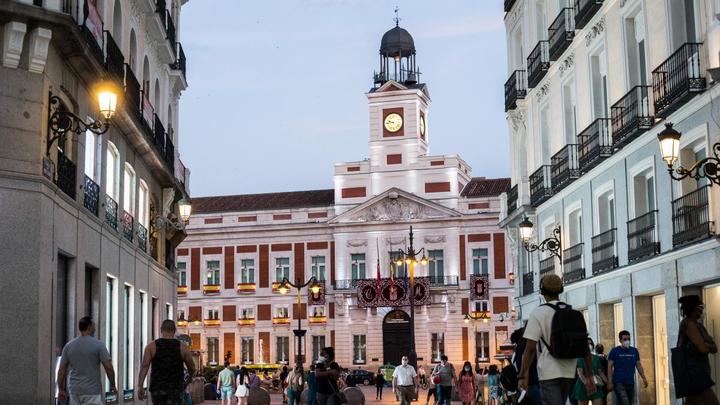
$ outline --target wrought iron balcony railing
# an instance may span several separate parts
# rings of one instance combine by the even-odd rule
[[[335,290],[344,290],[355,289],[359,280],[357,279],[345,279],[341,280],[335,280],[333,286]]]
[[[527,70],[528,88],[533,88],[540,82],[547,72],[550,66],[549,47],[549,43],[546,39],[542,41],[539,41],[535,48],[532,50],[527,59]]]
[[[583,255],[584,243],[578,243],[569,248],[564,250],[562,255],[563,259],[563,268],[564,272],[563,277],[564,284],[568,284],[585,279],[585,269],[583,263]]]
[[[553,195],[551,181],[551,166],[547,165],[543,165],[530,176],[530,197],[531,203],[535,208],[543,202],[550,198]]]
[[[142,122],[142,94],[140,85],[134,73],[129,65],[125,63],[125,99],[122,101],[124,106],[130,115],[136,118],[138,122]]]
[[[430,286],[432,287],[455,286],[459,286],[459,278],[456,276],[430,276],[429,278]]]
[[[100,188],[98,184],[96,183],[86,175],[84,177],[83,193],[84,191],[84,207],[96,216],[98,215],[99,207],[99,200]]]
[[[165,27],[166,29],[166,38],[169,42],[172,48],[175,49],[176,37],[176,31],[174,22],[170,13],[168,10],[165,10],[166,14],[166,19],[165,17],[166,23]]]
[[[123,84],[124,74],[124,56],[109,31],[104,31],[105,39],[105,68],[110,76],[121,84]]]
[[[516,0],[504,0],[504,12],[506,12],[506,13],[510,11],[515,3],[516,3]]]
[[[575,28],[579,30],[580,29],[584,28],[587,23],[591,20],[596,13],[602,6],[604,0],[574,0],[575,8]]]
[[[123,219],[122,224],[122,232],[124,237],[131,242],[133,242],[134,236],[134,219],[132,215],[126,211],[124,211]]]
[[[548,29],[549,49],[549,55],[550,61],[557,61],[563,53],[570,45],[574,39],[575,33],[574,8],[563,8]]]
[[[59,189],[63,191],[68,196],[74,200],[76,196],[76,176],[77,168],[75,163],[62,152],[58,150],[57,155],[58,162],[57,165],[57,173],[55,182]]]
[[[143,252],[147,252],[147,228],[141,224],[139,222],[138,227],[137,233],[138,239],[138,244],[140,248]]]
[[[510,188],[510,189],[507,194],[507,214],[509,215],[517,209],[518,193],[518,186],[517,184]]]
[[[660,245],[657,233],[657,210],[653,210],[634,219],[627,222],[628,232],[628,259],[629,263],[637,262],[656,255],[660,253]]]
[[[517,106],[517,100],[524,99],[527,93],[527,85],[526,70],[515,70],[508,79],[505,84],[505,111],[514,110]]]
[[[658,117],[665,118],[682,106],[683,104],[706,88],[706,80],[703,74],[701,48],[703,43],[685,43],[652,72],[655,113]]]
[[[694,243],[708,238],[713,235],[713,224],[710,218],[710,213],[708,201],[708,195],[710,186],[703,186],[677,199],[672,202],[673,224],[673,247],[678,247]]]
[[[116,201],[108,195],[105,202],[105,222],[111,226],[113,230],[117,231],[118,215],[118,205]]]
[[[616,251],[616,229],[614,228],[593,237],[592,240],[592,248],[593,264],[592,271],[594,275],[605,273],[618,267],[618,259]]]
[[[575,180],[581,175],[578,158],[578,144],[569,144],[564,147],[551,158],[551,165],[552,169],[551,176],[551,181],[553,193],[557,193]]]
[[[649,94],[650,86],[635,86],[630,91],[611,107],[612,135],[614,149],[622,148],[636,138],[639,134],[653,126],[655,117],[651,115],[650,108]]]
[[[531,272],[527,273],[522,274],[522,295],[524,296],[533,293],[534,289],[534,274]]]
[[[555,274],[555,256],[551,256],[539,261],[539,274],[541,280],[543,276],[550,274]]]
[[[582,173],[587,173],[604,159],[612,155],[613,149],[610,131],[610,119],[604,118],[598,118],[589,125],[588,127],[578,134],[579,149],[579,159],[580,169]]]
[[[175,62],[171,65],[171,69],[180,70],[186,79],[186,57],[182,45],[178,42],[175,47],[176,51],[176,58]]]

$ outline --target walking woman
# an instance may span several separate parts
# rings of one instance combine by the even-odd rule
[[[587,384],[585,375],[585,359],[580,357],[577,361],[577,378],[572,394],[572,398],[576,399],[579,405],[602,405],[605,394],[604,388],[607,386],[607,377],[602,370],[600,357],[593,352],[595,346],[592,339],[588,337],[588,346],[591,353],[592,362],[591,366],[592,374],[591,378],[595,378],[595,384],[597,388],[596,392],[589,396],[586,389]]]
[[[473,374],[471,363],[467,361],[463,364],[463,368],[460,372],[458,378],[458,390],[461,401],[463,405],[471,405],[474,400],[476,391],[477,390],[474,372]]]
[[[375,377],[376,395],[376,400],[382,400],[383,389],[386,381],[385,382],[384,374],[383,374],[381,369],[378,369],[378,371]]]
[[[247,369],[244,367],[242,367],[236,379],[236,390],[235,395],[238,399],[238,405],[247,405],[247,402],[249,394],[249,379]]]
[[[317,401],[319,405],[340,405],[338,394],[339,390],[338,385],[338,380],[340,376],[340,367],[334,360],[334,349],[331,347],[322,348],[316,365],[317,397]]]
[[[500,400],[500,396],[499,376],[498,369],[497,365],[494,364],[489,367],[487,378],[488,394],[488,405],[498,405]]]
[[[694,364],[698,365],[697,375],[693,375],[693,379],[697,381],[704,380],[708,386],[697,392],[693,392],[686,396],[685,405],[718,405],[719,402],[712,388],[713,383],[710,377],[710,364],[708,354],[717,354],[717,346],[701,322],[700,319],[704,310],[704,306],[698,295],[688,295],[680,298],[681,310],[684,318],[680,324],[677,346],[679,348],[686,348],[689,356],[692,356]]]

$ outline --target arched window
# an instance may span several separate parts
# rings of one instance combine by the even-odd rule
[[[149,190],[147,185],[145,181],[141,179],[139,182],[138,191],[138,200],[137,221],[141,224],[147,229],[149,220]]]
[[[123,202],[123,209],[131,215],[135,215],[135,175],[135,171],[132,166],[126,162],[124,172],[124,179]]]
[[[123,19],[122,18],[122,14],[121,5],[119,0],[115,0],[115,3],[113,13],[113,29],[112,34],[115,41],[119,48],[123,50],[122,43],[122,27],[123,29],[122,23]]]
[[[106,192],[108,196],[117,202],[119,198],[119,153],[117,148],[112,142],[108,141],[107,143],[106,162]]]
[[[161,110],[159,110],[160,106],[161,97],[160,96],[160,86],[159,81],[156,77],[155,81],[154,90],[154,105],[156,109],[156,111],[160,111],[161,113]]]
[[[128,64],[134,73],[137,72],[137,47],[135,31],[132,28],[130,34],[129,55],[129,59]]]
[[[142,86],[142,87],[144,91],[148,91],[149,87],[150,79],[150,73],[149,62],[147,56],[144,57],[143,65]],[[147,98],[147,93],[146,96]]]
[[[174,132],[173,125],[173,119],[172,106],[168,104],[167,119],[167,132],[170,137],[174,144],[175,142]]]

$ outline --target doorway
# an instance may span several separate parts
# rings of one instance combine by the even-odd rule
[[[401,310],[393,310],[386,315],[383,321],[383,340],[384,364],[399,365],[403,355],[409,355],[410,349],[410,318],[408,314]]]
[[[704,289],[703,294],[704,295],[703,300],[705,308],[705,326],[708,332],[715,342],[718,342],[720,338],[720,285],[714,285]],[[720,355],[710,355],[711,371],[711,378],[716,382],[720,376]],[[714,387],[716,395],[720,396],[720,386],[716,383]]]
[[[655,368],[656,404],[661,405],[669,405],[669,372],[667,332],[667,325],[665,299],[664,295],[657,295],[652,297],[653,325]]]

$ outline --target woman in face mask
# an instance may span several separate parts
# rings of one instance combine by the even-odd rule
[[[463,367],[458,376],[458,385],[457,387],[460,399],[463,405],[471,405],[474,400],[477,388],[475,380],[475,376],[470,362],[466,361],[463,366]]]
[[[577,360],[577,377],[572,394],[572,398],[578,401],[578,405],[602,405],[605,394],[605,388],[607,385],[607,378],[601,367],[600,357],[594,353],[595,346],[592,339],[588,337],[588,346],[589,350],[592,354],[592,362],[591,367],[595,385],[597,388],[596,392],[589,396],[586,390],[585,363],[584,357]]]
[[[680,297],[681,311],[684,317],[680,324],[677,347],[684,347],[693,359],[693,365],[698,365],[699,375],[694,376],[696,381],[705,381],[704,385],[713,384],[710,375],[711,369],[708,354],[717,354],[717,345],[707,331],[701,321],[704,310],[704,305],[697,294]],[[716,405],[720,403],[713,390],[712,385],[702,389],[693,386],[693,391],[685,397],[685,405]]]

